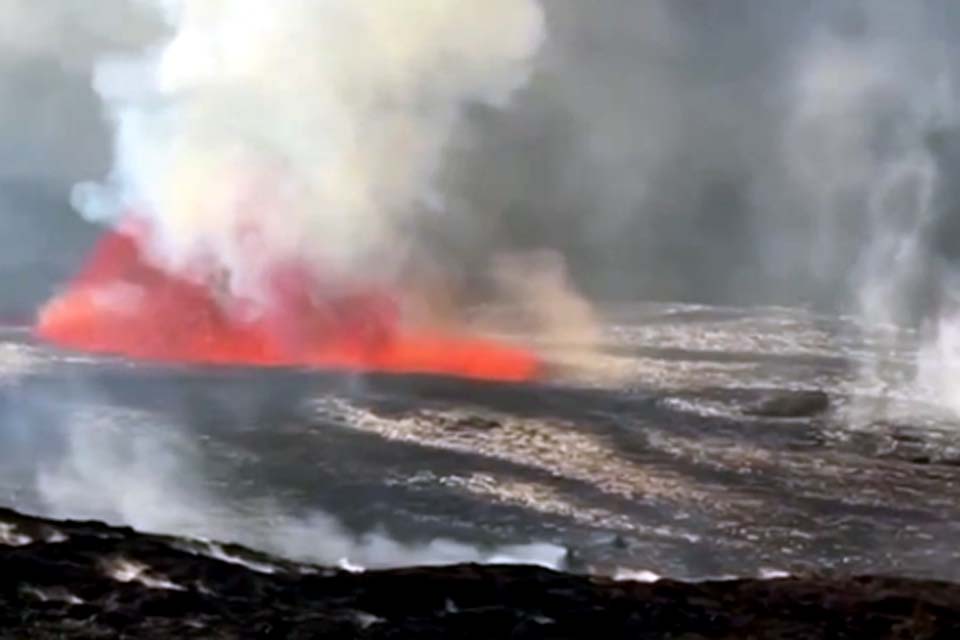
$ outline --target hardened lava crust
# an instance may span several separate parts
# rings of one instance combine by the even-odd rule
[[[334,569],[289,562],[234,546],[170,536],[151,535],[94,522],[55,521],[0,509],[0,637],[41,640],[57,638],[574,638],[771,638],[955,638],[960,631],[960,586],[940,582],[876,577],[793,577],[688,583],[664,580],[648,583],[581,576],[534,567],[462,565],[363,572]]]

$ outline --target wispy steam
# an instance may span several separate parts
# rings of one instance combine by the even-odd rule
[[[299,516],[279,504],[258,501],[248,505],[218,493],[215,480],[204,472],[204,459],[193,435],[188,435],[176,425],[145,412],[105,408],[75,408],[72,414],[63,414],[66,442],[61,454],[37,471],[36,486],[43,511],[59,518],[96,518],[153,532],[202,537],[225,543],[238,543],[291,558],[331,565],[344,562],[369,568],[407,564],[450,564],[460,562],[522,562],[557,567],[562,563],[565,549],[552,544],[536,543],[482,548],[447,538],[418,543],[399,542],[382,530],[352,533],[334,517],[318,509]]]
[[[838,277],[844,236],[856,232],[861,238],[842,280],[853,293],[854,308],[869,326],[885,329],[887,338],[880,340],[876,363],[864,372],[872,384],[901,384],[886,378],[882,364],[892,357],[901,339],[891,328],[918,329],[924,343],[917,363],[920,394],[932,391],[938,403],[956,407],[957,385],[951,382],[960,356],[954,343],[955,279],[942,248],[957,242],[952,238],[940,238],[951,207],[945,183],[952,169],[943,155],[944,145],[958,124],[955,65],[951,51],[933,28],[933,3],[910,5],[877,2],[864,4],[859,11],[859,29],[850,34],[815,31],[805,47],[800,47],[792,76],[792,107],[788,114],[784,147],[788,177],[817,233],[811,253],[817,263],[827,267],[822,277]]]

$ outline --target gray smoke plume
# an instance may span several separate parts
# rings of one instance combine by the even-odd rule
[[[869,325],[918,328],[924,345],[915,367],[924,387],[939,386],[938,401],[958,406],[942,386],[955,377],[956,258],[960,241],[954,220],[958,196],[949,179],[957,166],[957,46],[960,10],[948,0],[905,3],[888,0],[816,0],[801,3],[742,0],[724,3],[604,1],[590,5],[559,1],[546,7],[550,36],[532,83],[505,114],[478,109],[455,150],[447,180],[457,197],[451,227],[467,227],[488,241],[464,245],[454,230],[435,239],[460,260],[474,248],[548,246],[565,252],[577,281],[599,298],[683,300],[694,302],[807,305],[858,315]]]
[[[101,176],[110,167],[110,144],[99,102],[91,89],[90,76],[93,62],[108,51],[134,51],[147,45],[163,33],[152,12],[127,0],[105,0],[96,5],[74,0],[50,3],[27,0],[0,0],[0,199],[0,220],[4,232],[0,238],[0,271],[6,283],[0,302],[0,318],[29,320],[37,308],[73,270],[98,231],[78,218],[69,205],[69,193],[74,182]]]
[[[448,179],[457,204],[450,226],[466,225],[493,242],[513,246],[550,246],[565,251],[577,278],[597,296],[735,303],[811,303],[841,309],[860,285],[847,272],[863,262],[872,216],[864,197],[878,168],[908,142],[893,139],[945,131],[944,117],[933,114],[949,89],[950,35],[957,13],[948,2],[820,1],[799,3],[740,0],[725,3],[604,1],[590,5],[559,1],[547,5],[549,36],[533,81],[506,113],[478,110],[455,146]],[[452,230],[436,242],[455,245],[459,236]]]

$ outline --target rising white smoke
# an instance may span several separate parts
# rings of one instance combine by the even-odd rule
[[[468,103],[502,106],[525,81],[544,34],[544,16],[536,0],[488,0],[481,3],[452,0],[270,0],[187,0],[156,2],[174,29],[168,43],[135,59],[115,59],[99,65],[94,82],[116,122],[115,166],[106,184],[77,186],[74,203],[88,218],[115,223],[131,214],[147,220],[153,231],[152,257],[164,268],[183,272],[198,267],[223,273],[233,294],[254,299],[260,294],[266,269],[291,260],[310,264],[319,274],[367,278],[391,273],[404,261],[411,218],[441,202],[433,184],[448,140]]]
[[[895,323],[903,317],[904,290],[910,286],[916,270],[921,269],[924,234],[937,215],[934,200],[939,174],[929,142],[930,133],[951,124],[954,118],[950,88],[940,61],[918,56],[909,46],[898,46],[869,39],[858,43],[824,35],[817,36],[797,69],[793,111],[789,118],[785,148],[793,178],[801,185],[809,203],[809,210],[821,233],[812,251],[829,254],[839,251],[834,242],[845,225],[861,226],[865,233],[860,268],[850,281],[857,287],[860,310],[874,323]]]
[[[451,539],[438,538],[414,544],[398,541],[379,528],[360,534],[352,533],[333,516],[318,509],[298,516],[278,503],[259,499],[250,504],[218,494],[218,479],[207,474],[202,451],[193,435],[186,432],[181,426],[147,412],[102,406],[95,408],[71,407],[63,414],[66,442],[61,456],[37,469],[36,486],[43,513],[58,518],[93,518],[150,532],[197,537],[228,543],[236,543],[292,559],[330,565],[339,564],[372,568],[407,565],[439,565],[465,562],[524,563],[559,568],[567,550],[549,542],[482,547]]]
[[[938,224],[945,213],[941,193],[945,176],[932,142],[938,134],[954,128],[960,123],[952,62],[944,49],[930,44],[927,9],[919,4],[877,3],[863,6],[867,32],[856,38],[818,31],[806,47],[799,49],[798,62],[789,78],[792,109],[788,115],[784,148],[788,176],[806,204],[803,210],[818,232],[811,250],[813,264],[835,269],[822,277],[842,278],[853,293],[854,308],[863,318],[875,349],[857,384],[904,396],[924,396],[943,406],[960,411],[960,381],[955,374],[960,365],[955,312],[955,279],[945,276],[934,247]],[[862,238],[852,274],[836,273],[836,257],[843,249],[841,238],[855,228]],[[911,326],[919,329],[922,347],[912,363],[897,354],[917,353]]]

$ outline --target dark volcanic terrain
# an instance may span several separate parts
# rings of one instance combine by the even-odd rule
[[[684,583],[664,580],[649,584],[573,575],[535,567],[462,565],[363,572],[350,572],[288,562],[233,546],[166,536],[147,535],[98,523],[43,520],[0,509],[0,637],[13,639],[106,638],[291,638],[629,638],[633,639],[710,638],[953,639],[960,635],[960,586],[892,578],[839,578],[819,577]]]

